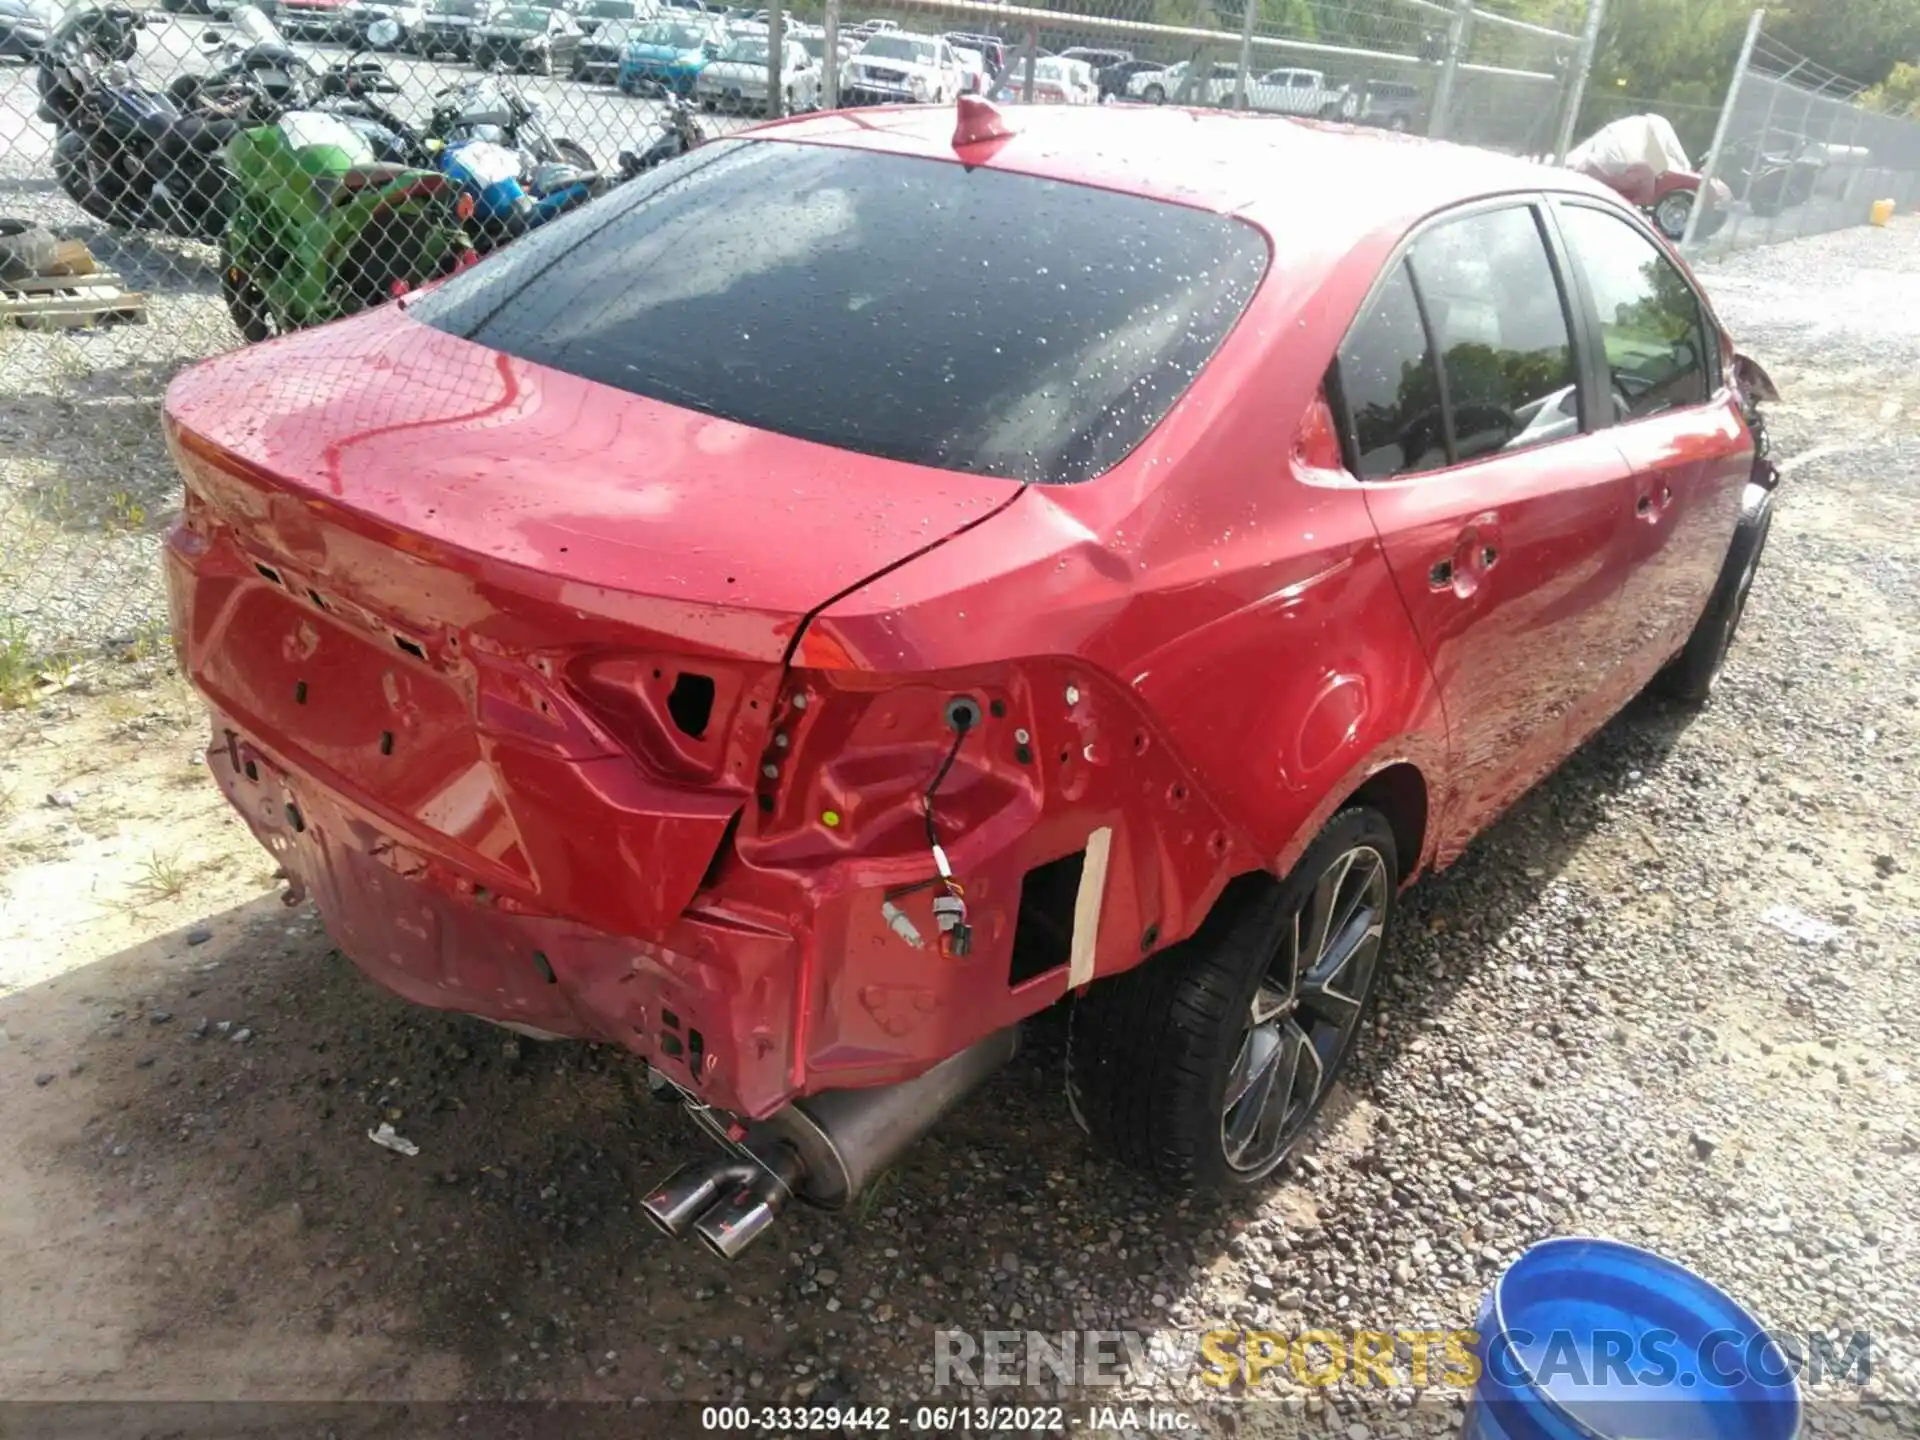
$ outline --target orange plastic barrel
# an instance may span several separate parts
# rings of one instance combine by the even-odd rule
[[[1890,198],[1874,201],[1870,210],[1870,223],[1875,226],[1887,226],[1895,208],[1895,201]]]

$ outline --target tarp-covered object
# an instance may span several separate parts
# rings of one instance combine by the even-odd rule
[[[1650,114],[1625,117],[1610,123],[1569,152],[1565,160],[1568,167],[1610,185],[1630,200],[1643,206],[1652,204],[1654,185],[1660,176],[1673,172],[1693,173],[1691,163],[1671,123],[1661,116]]]
[[[1567,166],[1597,176],[1610,176],[1636,165],[1646,166],[1657,176],[1672,171],[1691,171],[1693,167],[1671,123],[1657,114],[1624,117],[1608,124],[1568,153]]]

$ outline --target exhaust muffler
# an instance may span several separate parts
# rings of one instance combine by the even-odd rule
[[[770,1227],[794,1196],[826,1209],[841,1209],[946,1114],[1007,1063],[1017,1049],[1017,1028],[1008,1028],[982,1040],[910,1080],[876,1088],[830,1091],[798,1100],[748,1130],[737,1151],[683,1166],[666,1177],[641,1203],[642,1212],[661,1230],[677,1237],[691,1233],[721,1258],[733,1260]]]

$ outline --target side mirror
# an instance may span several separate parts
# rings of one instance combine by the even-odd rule
[[[378,48],[387,48],[397,43],[400,38],[400,27],[393,19],[384,17],[375,21],[367,27],[366,38],[369,44]]]

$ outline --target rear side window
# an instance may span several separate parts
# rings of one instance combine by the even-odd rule
[[[1616,419],[1638,419],[1670,409],[1703,403],[1709,397],[1709,353],[1699,299],[1680,271],[1652,242],[1620,218],[1589,207],[1564,204],[1558,211],[1563,235],[1586,280],[1600,321]]]
[[[1520,206],[1472,214],[1436,226],[1419,237],[1410,259],[1443,371],[1457,463],[1565,438],[1580,431],[1579,403],[1569,326],[1563,300],[1532,207]]]
[[[1441,468],[1447,463],[1437,372],[1406,265],[1403,260],[1386,276],[1371,306],[1344,342],[1338,358],[1340,385],[1353,424],[1360,478],[1376,480]]]
[[[1265,238],[1244,222],[1183,206],[997,170],[820,145],[741,141],[713,143],[562,218],[408,304],[414,318],[487,347],[641,395],[811,441],[896,460],[1034,482],[1071,483],[1102,473],[1136,447],[1196,377],[1254,294],[1268,261]]]

